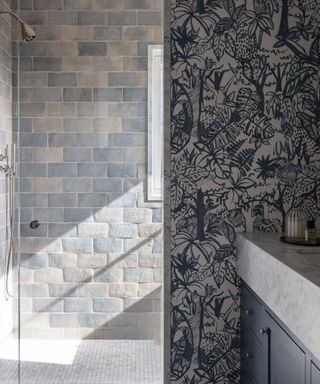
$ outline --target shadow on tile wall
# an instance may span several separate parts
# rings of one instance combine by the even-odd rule
[[[20,159],[21,269],[22,318],[26,320],[22,335],[27,338],[53,338],[84,337],[94,333],[95,315],[94,306],[102,308],[101,298],[108,294],[109,303],[103,307],[113,317],[140,300],[139,309],[145,304],[145,316],[155,321],[158,305],[158,297],[143,298],[162,285],[162,203],[148,202],[146,195],[147,66],[147,45],[162,43],[162,19],[159,1],[124,1],[108,2],[92,0],[81,2],[55,1],[21,1],[21,16],[35,28],[38,36],[36,42],[14,44],[15,68],[17,72],[17,54],[20,47],[20,77],[16,72],[13,77],[14,86],[19,88],[21,119],[15,121],[15,129],[20,131]],[[158,337],[160,327],[156,332],[136,324],[140,313],[134,314],[122,315],[121,322],[127,317],[126,326],[121,333],[127,337]],[[87,325],[72,330],[67,322],[75,314],[84,319],[87,313]],[[29,227],[29,222],[37,217],[42,225],[34,232]],[[52,326],[52,312],[59,314],[59,327]],[[35,312],[36,316],[33,323],[29,321]]]

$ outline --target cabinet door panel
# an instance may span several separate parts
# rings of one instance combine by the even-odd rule
[[[312,363],[311,364],[311,384],[320,384],[320,369],[317,367]]]
[[[247,369],[243,366],[242,365],[241,372],[240,384],[259,384],[251,375]]]
[[[244,326],[242,327],[241,350],[241,354],[242,366],[246,368],[254,378],[258,384],[268,384],[268,347],[258,342],[256,338],[249,329]]]
[[[305,354],[279,325],[279,324],[270,317],[270,367],[270,372],[271,384],[282,384],[286,383],[295,384],[305,384]]]

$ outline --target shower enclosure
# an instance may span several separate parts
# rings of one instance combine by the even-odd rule
[[[162,160],[156,147],[150,144],[161,130],[161,114],[157,105],[162,96],[152,84],[159,84],[162,74],[158,62],[162,44],[162,3],[155,0],[137,2],[88,0],[84,1],[0,1],[0,118],[0,201],[1,279],[0,302],[0,384],[158,384],[162,383],[162,285],[163,280],[161,180]],[[150,192],[148,185],[156,185],[156,193]],[[150,57],[150,52],[157,52],[157,57]],[[14,190],[10,188],[14,178]]]

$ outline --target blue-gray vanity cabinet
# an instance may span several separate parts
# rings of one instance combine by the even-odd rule
[[[306,384],[306,356],[302,349],[298,346],[284,329],[275,319],[273,315],[266,305],[243,283],[241,298],[241,384]]]
[[[305,371],[306,359],[305,354],[291,338],[269,314],[268,325],[270,332],[270,363],[270,384],[282,384],[286,383],[295,384],[301,384],[305,383],[306,369]]]
[[[320,384],[320,369],[317,367],[316,367],[314,363],[311,363],[311,384]]]

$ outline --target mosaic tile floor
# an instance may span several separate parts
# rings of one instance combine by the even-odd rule
[[[117,340],[86,340],[78,343],[62,341],[59,346],[59,342],[47,342],[39,341],[37,353],[30,353],[30,359],[26,351],[27,345],[22,345],[22,355],[24,359],[21,363],[21,384],[161,384],[161,347],[153,341]],[[13,360],[2,360],[0,362],[0,384],[18,384],[17,375],[17,362]],[[62,355],[66,356],[67,364],[61,364]],[[33,343],[33,348],[37,348],[37,344]],[[40,357],[37,362],[36,355]],[[70,347],[68,352],[67,342]]]

